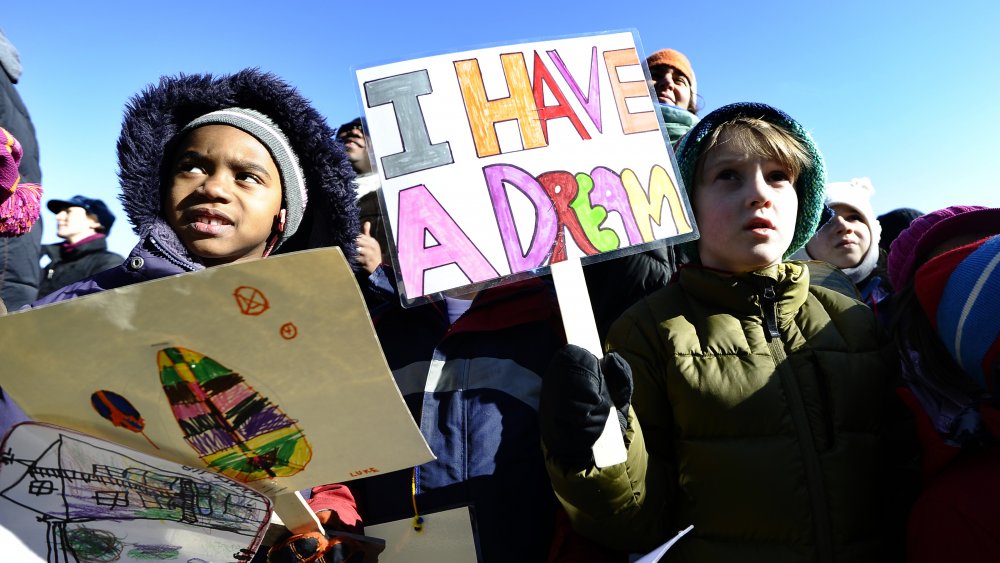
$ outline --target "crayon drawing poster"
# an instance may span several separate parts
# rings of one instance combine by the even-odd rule
[[[363,108],[382,185],[385,218],[391,232],[402,297],[407,305],[426,300],[445,290],[480,287],[543,272],[552,264],[573,257],[589,261],[642,250],[663,239],[686,240],[696,237],[692,215],[668,145],[660,132],[661,116],[651,96],[633,33],[623,32],[494,47],[393,63],[356,71]]]
[[[127,562],[174,561],[196,562],[249,560],[263,537],[272,505],[266,497],[220,474],[173,463],[60,427],[34,423],[16,425],[3,442],[0,460],[0,530],[5,561],[32,562],[110,561]]]
[[[26,350],[0,366],[0,385],[15,400],[31,419],[70,428],[162,459],[220,473],[270,496],[418,465],[433,458],[397,388],[383,356],[354,277],[340,249],[330,248],[273,256],[268,259],[236,263],[111,290],[0,318],[0,337],[11,349]]]

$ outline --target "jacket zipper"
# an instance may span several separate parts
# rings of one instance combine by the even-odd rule
[[[778,326],[777,316],[777,302],[775,289],[773,280],[768,279],[765,285],[762,298],[762,306],[766,329],[769,343],[781,336]]]
[[[778,307],[774,280],[767,279],[762,293],[761,304],[765,334],[769,349],[789,404],[805,466],[807,484],[813,509],[819,559],[820,563],[832,563],[833,557],[832,532],[827,499],[818,452],[815,444],[798,383],[787,362],[784,345],[778,325]]]

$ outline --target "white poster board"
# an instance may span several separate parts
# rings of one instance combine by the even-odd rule
[[[222,266],[116,289],[0,318],[0,338],[12,352],[0,367],[0,385],[32,419],[67,427],[168,460],[220,472],[272,497],[278,494],[418,465],[434,459],[392,379],[351,270],[340,250],[334,248],[300,252]]]
[[[493,47],[393,63],[356,70],[374,160],[380,175],[384,208],[402,300],[409,305],[432,299],[445,290],[482,287],[545,272],[550,265],[565,260],[643,250],[655,241],[672,238],[676,242],[696,237],[692,216],[669,148],[660,131],[662,119],[651,97],[633,33],[619,32]]]
[[[153,457],[67,429],[36,423],[17,425],[4,440],[0,460],[0,546],[6,562],[97,561],[139,562],[160,561],[220,561],[249,560],[263,537],[271,506],[267,497],[221,475]]]
[[[386,539],[386,548],[379,556],[379,563],[432,563],[451,562],[476,563],[479,559],[470,507],[462,507],[421,514],[422,522],[419,530],[415,529],[411,518],[380,524],[365,526],[366,534]]]

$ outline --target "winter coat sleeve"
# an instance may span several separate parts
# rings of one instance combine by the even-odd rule
[[[632,551],[645,551],[656,546],[659,511],[656,507],[658,494],[656,485],[651,490],[647,485],[648,458],[641,429],[630,408],[630,429],[626,432],[627,459],[624,463],[604,468],[591,467],[582,471],[567,471],[546,454],[546,463],[552,484],[558,498],[565,509],[575,529],[585,536],[611,548]]]

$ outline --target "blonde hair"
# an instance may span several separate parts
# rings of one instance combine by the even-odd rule
[[[804,145],[787,130],[758,118],[740,116],[725,122],[714,128],[703,141],[701,151],[696,163],[695,174],[696,183],[701,176],[707,156],[724,142],[733,145],[738,149],[753,157],[776,161],[786,168],[794,180],[798,179],[801,172],[810,166],[811,160]]]

